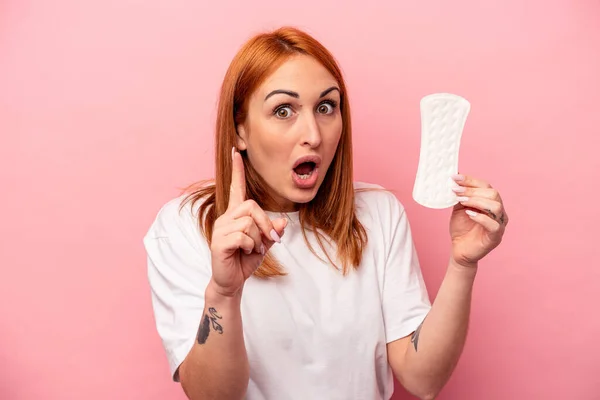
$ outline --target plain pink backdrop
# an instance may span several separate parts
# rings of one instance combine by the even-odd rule
[[[428,93],[446,91],[463,95],[473,103],[461,146],[460,171],[489,180],[502,194],[512,220],[502,245],[483,262],[476,282],[470,334],[460,365],[439,399],[600,399],[600,290],[598,185],[600,181],[600,4],[596,1],[357,1],[349,3],[320,1],[77,1],[5,0],[0,3],[0,164],[2,221],[0,225],[0,398],[9,400],[124,399],[164,400],[184,398],[177,384],[170,383],[166,359],[154,327],[142,238],[159,207],[192,181],[213,176],[213,127],[218,89],[229,62],[241,44],[254,33],[289,23],[307,30],[329,47],[340,61],[348,82],[355,126],[356,178],[392,188],[408,210],[431,297],[435,297],[448,258],[448,210],[429,210],[415,204],[411,196],[419,149],[419,99]],[[411,399],[398,385],[395,399]]]

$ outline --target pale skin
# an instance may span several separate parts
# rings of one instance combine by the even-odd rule
[[[459,186],[456,191],[459,203],[454,207],[450,220],[450,231],[452,246],[451,255],[444,279],[429,313],[417,331],[411,335],[388,344],[388,358],[395,375],[401,384],[414,394],[423,399],[432,399],[436,397],[452,374],[462,352],[467,334],[473,286],[477,272],[479,261],[500,244],[508,219],[499,193],[488,182],[469,176],[458,175],[454,177]]]
[[[179,375],[183,390],[190,399],[240,399],[244,397],[249,379],[249,366],[244,342],[240,308],[243,285],[246,280],[259,266],[264,255],[273,244],[280,241],[287,223],[286,219],[271,220],[256,202],[246,199],[243,162],[239,153],[232,151],[233,168],[228,209],[215,223],[211,245],[212,263],[212,277],[205,291],[205,308],[195,344],[179,368]]]
[[[247,151],[249,161],[267,183],[280,208],[276,211],[296,210],[297,204],[312,201],[335,154],[342,130],[339,87],[331,74],[315,60],[306,56],[295,56],[282,65],[249,98],[248,120],[238,127],[237,148]],[[242,399],[246,393],[249,377],[249,366],[244,342],[240,306],[244,283],[260,264],[265,252],[284,234],[286,219],[271,220],[255,202],[246,199],[243,159],[234,148],[229,210],[216,221],[211,247],[213,276],[205,292],[206,304],[196,343],[179,369],[182,386],[189,399]],[[500,195],[489,183],[468,175],[454,177],[459,186],[457,193],[459,203],[454,207],[449,224],[452,247],[444,279],[430,311],[420,327],[413,334],[387,344],[388,360],[395,376],[407,390],[424,400],[435,398],[449,378],[459,359],[467,334],[472,291],[480,260],[500,244],[508,219]],[[310,189],[301,189],[295,186],[291,177],[294,161],[307,154],[320,157],[318,183]]]
[[[237,146],[239,150],[246,150],[249,160],[254,168],[268,184],[273,195],[279,203],[279,209],[273,211],[293,211],[297,204],[311,201],[315,196],[335,155],[342,132],[342,119],[339,107],[340,95],[338,83],[332,75],[319,63],[307,56],[294,56],[274,72],[250,97],[247,121],[238,127],[238,134]],[[294,163],[298,158],[313,154],[321,159],[317,184],[312,189],[300,189],[294,185],[291,176]]]

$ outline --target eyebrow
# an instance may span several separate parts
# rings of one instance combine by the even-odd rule
[[[277,94],[285,94],[292,97],[296,98],[300,97],[298,93],[293,91],[281,89],[278,89],[271,92],[265,97],[265,101],[270,97]],[[336,90],[340,92],[339,88],[335,86],[333,86],[325,90],[320,94],[319,98],[321,98],[333,91]]]

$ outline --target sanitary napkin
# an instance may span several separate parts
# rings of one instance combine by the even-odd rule
[[[413,191],[413,199],[419,204],[427,208],[441,209],[457,205],[456,194],[452,191],[452,187],[458,186],[451,176],[458,173],[458,160],[461,137],[466,120],[470,110],[470,103],[460,96],[447,93],[435,93],[422,98],[420,103],[421,117],[421,141],[419,161]]]

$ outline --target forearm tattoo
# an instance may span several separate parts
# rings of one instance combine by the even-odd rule
[[[224,333],[223,332],[223,328],[217,321],[218,319],[222,319],[222,316],[217,313],[216,309],[212,307],[208,309],[208,314],[204,314],[204,316],[202,320],[198,331],[197,340],[199,344],[204,344],[209,336],[211,324],[213,329],[220,334]]]
[[[421,328],[423,324],[424,323],[421,323],[412,335],[411,339],[411,343],[413,343],[415,350],[416,352],[418,348],[419,335],[420,335]]]

